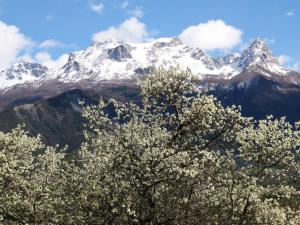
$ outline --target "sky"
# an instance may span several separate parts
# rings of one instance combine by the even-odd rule
[[[300,67],[300,0],[142,0],[0,0],[0,70],[7,68],[20,59],[41,63],[53,68],[59,67],[65,63],[69,53],[87,48],[94,41],[98,41],[104,38],[113,38],[136,43],[143,42],[162,37],[178,37],[186,44],[200,48],[213,55],[221,55],[230,52],[238,52],[245,48],[253,40],[258,37],[264,39],[282,64],[299,71]]]

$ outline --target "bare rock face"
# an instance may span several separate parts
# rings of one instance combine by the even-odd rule
[[[74,60],[70,61],[66,64],[65,64],[63,68],[66,73],[70,73],[70,72],[74,71],[78,72],[80,70],[80,66],[78,62]]]
[[[111,49],[108,49],[107,53],[109,58],[120,62],[126,60],[124,59],[132,58],[131,53],[131,49],[129,45],[123,44]]]

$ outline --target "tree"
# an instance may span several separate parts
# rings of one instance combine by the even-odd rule
[[[44,146],[39,138],[30,138],[20,127],[7,134],[0,133],[0,187],[3,191],[0,195],[0,223],[11,225],[20,224],[49,224],[58,225],[99,224],[121,225],[125,224],[140,225],[179,225],[183,224],[278,225],[286,224],[295,225],[300,223],[299,159],[300,133],[298,123],[294,127],[283,119],[267,118],[261,121],[254,121],[250,118],[242,117],[239,108],[234,106],[225,108],[215,98],[200,90],[196,77],[188,70],[172,67],[166,70],[159,68],[140,82],[140,92],[144,104],[128,103],[121,103],[114,100],[100,101],[98,106],[86,106],[83,115],[87,120],[84,132],[86,139],[75,158],[66,160],[64,153],[57,149]]]
[[[0,222],[6,225],[15,224],[45,224],[51,221],[54,211],[52,204],[53,197],[56,193],[54,185],[54,174],[61,172],[57,170],[62,155],[56,152],[56,148],[48,147],[42,144],[40,137],[34,138],[29,137],[27,132],[23,131],[22,127],[20,126],[9,133],[5,134],[0,131]]]
[[[271,117],[263,121],[256,122],[241,116],[239,108],[233,107],[224,108],[214,97],[201,92],[194,77],[189,70],[183,71],[177,68],[171,68],[167,70],[159,69],[141,83],[141,94],[144,101],[142,106],[131,103],[125,105],[112,100],[107,103],[100,102],[99,106],[87,108],[84,115],[89,121],[86,136],[88,141],[83,147],[82,151],[91,158],[100,160],[96,164],[105,176],[102,180],[112,193],[105,195],[112,208],[110,215],[115,215],[114,220],[121,224],[297,224],[299,220],[299,192],[291,181],[299,181],[299,130],[293,128],[283,119],[273,121]],[[109,115],[105,110],[109,105],[114,107],[114,112]]]

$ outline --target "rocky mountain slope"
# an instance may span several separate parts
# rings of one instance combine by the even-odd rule
[[[118,83],[108,83],[90,88],[91,89],[84,89],[79,87],[45,99],[37,99],[25,102],[19,103],[15,106],[8,107],[0,113],[0,130],[8,131],[23,122],[32,135],[41,134],[47,144],[53,145],[58,144],[63,145],[67,144],[70,150],[74,149],[80,145],[83,139],[82,132],[84,121],[81,115],[81,107],[78,101],[83,101],[89,104],[96,104],[100,98],[108,99],[115,98],[121,101],[132,101],[139,102],[138,87],[131,82],[122,82]],[[268,77],[257,74],[241,74],[247,76],[251,76],[251,85],[242,86],[238,78],[234,81],[228,81],[214,86],[209,92],[217,97],[226,107],[233,104],[242,106],[242,114],[246,116],[250,116],[257,119],[261,119],[268,115],[272,114],[276,117],[286,116],[290,122],[300,121],[300,86],[281,80],[275,80]]]

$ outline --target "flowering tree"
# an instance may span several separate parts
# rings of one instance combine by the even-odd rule
[[[106,176],[104,180],[116,193],[112,195],[116,201],[110,200],[112,209],[111,215],[116,214],[115,219],[123,218],[121,223],[153,224],[297,224],[299,220],[299,193],[293,184],[299,177],[299,160],[298,162],[299,131],[293,129],[284,119],[274,120],[270,118],[257,124],[250,119],[242,117],[236,107],[225,108],[211,96],[202,93],[196,85],[196,78],[188,71],[182,71],[177,68],[167,70],[159,69],[141,83],[141,94],[144,100],[143,107],[131,103],[123,105],[112,100],[108,103],[101,102],[99,106],[87,108],[85,115],[89,120],[87,136],[88,141],[82,151],[92,153],[91,158],[98,158]],[[108,104],[113,106],[115,115],[110,118],[105,110]]]
[[[19,127],[9,133],[5,134],[0,131],[0,224],[50,224],[54,215],[53,200],[58,192],[53,185],[56,178],[60,175],[59,167],[63,155],[57,152],[55,148],[44,146],[39,137],[35,138],[29,137],[27,133],[23,131],[22,127]]]
[[[234,225],[253,224],[279,225],[286,224],[295,225],[300,223],[300,168],[299,159],[300,133],[298,124],[292,126],[283,119],[268,118],[257,122],[241,116],[239,108],[233,106],[225,108],[213,97],[201,91],[197,85],[197,80],[190,72],[171,67],[167,70],[160,68],[140,82],[140,92],[144,104],[121,103],[114,100],[100,101],[99,105],[86,107],[83,115],[87,120],[85,131],[86,139],[74,160],[65,160],[62,153],[53,148],[47,148],[41,144],[39,139],[29,138],[20,128],[8,134],[0,134],[0,186],[3,194],[0,194],[0,223],[7,224],[112,224],[154,225],[171,224],[230,224]],[[7,189],[5,180],[8,173],[15,182],[14,188]],[[8,157],[15,166],[7,166]],[[39,157],[35,157],[37,151],[42,153]],[[21,186],[25,191],[20,191]]]

